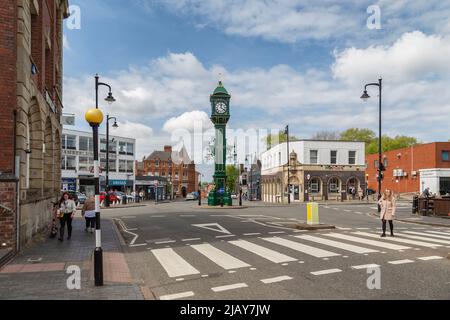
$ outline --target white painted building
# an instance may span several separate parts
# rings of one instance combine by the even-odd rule
[[[83,192],[87,194],[94,194],[93,169],[93,143],[92,132],[75,130],[63,129],[62,138],[62,161],[61,165],[62,173],[61,190],[70,190]],[[119,191],[130,192],[134,190],[135,182],[134,164],[136,157],[136,139],[114,136],[110,134],[109,149],[109,184],[111,190],[115,189]],[[100,168],[101,168],[100,179],[101,190],[104,190],[106,186],[106,134],[99,134]]]
[[[438,195],[445,195],[446,193],[450,193],[450,169],[446,168],[447,169],[439,168],[433,169],[425,169],[419,170],[420,174],[420,192],[422,193],[426,188],[430,188],[430,193]]]
[[[351,193],[353,189],[357,197],[360,191],[365,191],[366,186],[365,179],[365,142],[303,140],[291,141],[289,145],[290,159],[290,169],[289,186],[291,201],[305,201],[311,197],[321,200],[348,198],[349,194],[353,197]],[[287,152],[287,143],[282,143],[261,154],[262,169],[261,173],[262,179],[262,198],[268,202],[287,202],[288,187],[287,170],[288,159]]]

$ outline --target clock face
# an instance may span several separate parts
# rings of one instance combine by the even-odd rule
[[[215,108],[217,113],[219,114],[223,114],[227,111],[227,107],[225,103],[223,102],[217,102]]]

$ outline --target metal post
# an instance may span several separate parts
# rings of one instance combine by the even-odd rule
[[[110,207],[109,188],[109,115],[107,115],[106,128],[106,184],[105,188],[106,190],[105,201],[105,205],[106,207]]]
[[[94,157],[94,168],[95,190],[95,200],[96,222],[96,232],[95,237],[96,241],[96,245],[94,253],[94,268],[95,286],[103,286],[103,272],[102,249],[101,241],[100,206],[100,192],[99,169],[98,141],[98,125],[94,125],[93,128]]]
[[[382,107],[382,80],[380,77],[379,82],[379,141],[378,145],[379,161],[379,166],[378,170],[379,174],[378,185],[378,200],[382,199],[381,198],[382,182],[382,166],[383,168],[382,159]],[[378,211],[380,214],[381,210],[381,207],[378,203]]]
[[[290,196],[291,192],[290,187],[290,162],[289,143],[289,125],[286,126],[287,145],[287,173],[288,179],[287,183],[288,191],[288,204],[292,203],[291,202]]]

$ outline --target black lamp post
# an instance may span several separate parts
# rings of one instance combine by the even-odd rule
[[[290,162],[289,143],[289,125],[287,125],[285,129],[285,133],[287,141],[287,176],[288,198],[288,204],[292,203],[291,202],[290,196],[291,192],[290,183]]]
[[[106,190],[105,203],[106,207],[110,207],[109,188],[109,122],[110,120],[114,120],[113,128],[118,128],[117,120],[116,117],[110,117],[108,114],[106,124],[107,124],[106,131]]]
[[[381,192],[383,176],[383,171],[385,170],[384,165],[382,162],[382,79],[380,78],[378,83],[370,83],[365,85],[364,94],[360,97],[366,102],[370,97],[367,91],[367,87],[372,86],[377,86],[379,89],[379,131],[378,152],[378,159],[379,157],[378,164],[378,201],[381,197]],[[381,212],[381,208],[378,204],[378,212]]]

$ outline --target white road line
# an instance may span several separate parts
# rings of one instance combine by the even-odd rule
[[[422,232],[408,231],[404,231],[404,233],[417,235],[428,236],[434,238],[436,238],[450,240],[450,234],[447,236],[439,235],[435,234],[431,234]]]
[[[134,237],[131,241],[129,245],[134,245],[134,244],[138,237],[138,235],[134,233],[129,231],[123,221],[119,219],[117,219],[119,223],[120,226],[122,227],[123,231],[134,236]]]
[[[402,246],[388,243],[384,242],[367,239],[363,238],[346,235],[335,233],[331,233],[329,234],[324,234],[325,236],[329,236],[335,238],[345,240],[361,243],[371,245],[376,247],[380,247],[395,250],[399,250],[410,249],[410,247]],[[362,232],[358,232],[354,234],[362,234]]]
[[[355,211],[356,214],[362,214],[362,212]]]
[[[261,282],[265,283],[263,284],[268,284],[280,282],[290,280],[294,279],[293,278],[288,276],[279,276],[281,277],[277,277],[266,279],[262,279]]]
[[[335,256],[339,256],[340,254],[317,248],[289,240],[277,237],[273,237],[275,238],[263,238],[263,240],[283,246],[315,257],[322,258],[330,257]]]
[[[158,215],[160,216],[152,216],[149,218],[163,218],[166,216],[162,215]]]
[[[311,274],[316,275],[323,275],[335,273],[342,272],[342,270],[340,269],[326,269],[328,270],[323,270],[319,271],[311,272]]]
[[[201,238],[193,238],[189,239],[183,239],[182,242],[197,241],[201,240]]]
[[[268,260],[275,263],[283,263],[287,262],[298,261],[295,258],[285,255],[273,250],[264,247],[244,240],[239,240],[237,241],[229,241],[229,243],[248,251],[259,256]]]
[[[397,265],[411,263],[415,262],[413,260],[405,259],[403,260],[389,261],[388,263],[390,264]]]
[[[387,238],[382,238],[387,241],[391,241],[415,245],[432,248],[441,246],[440,244],[436,244],[428,242],[418,241],[416,240],[404,239],[396,237],[385,237]],[[376,234],[361,232],[355,232],[354,234],[370,237],[375,238],[380,238],[380,236]],[[400,249],[398,250],[402,250],[404,249]]]
[[[327,239],[323,239],[318,237],[306,235],[301,235],[299,236],[294,236],[297,238],[307,240],[321,244],[322,244],[334,247],[351,252],[363,254],[368,253],[378,252],[378,250],[371,249],[363,247],[353,245]]]
[[[164,241],[156,242],[154,243],[158,245],[161,244],[165,244],[174,243],[177,241],[173,240],[168,240],[170,241]]]
[[[192,245],[191,247],[215,263],[221,267],[226,270],[242,268],[246,267],[250,267],[250,265],[236,258],[221,250],[216,248],[209,244],[201,244],[197,245]]]
[[[421,257],[417,259],[425,261],[432,260],[439,260],[444,258],[440,256],[429,256],[427,257]]]
[[[180,217],[196,217],[196,215],[180,215]]]
[[[221,236],[217,236],[215,237],[219,239],[220,238],[224,238],[235,237],[235,235],[225,235]]]
[[[450,236],[450,233],[446,232],[432,231],[428,231],[426,232],[437,234],[443,235],[447,235]]]
[[[252,236],[261,235],[261,233],[247,233],[242,235],[246,236]]]
[[[141,244],[135,244],[131,245],[130,243],[129,247],[135,247],[146,246],[147,244],[148,243],[143,243]]]
[[[179,278],[175,280],[178,282],[180,282],[186,280],[183,278]]]
[[[279,231],[275,232],[268,232],[268,234],[284,234],[287,232],[282,231]]]
[[[180,256],[171,248],[166,249],[155,249],[151,251],[156,258],[167,273],[169,277],[173,278],[177,278],[183,276],[197,274],[201,273]]]
[[[353,212],[350,210],[344,209],[345,212]]]
[[[356,230],[370,230],[370,228],[356,228]]]
[[[379,265],[375,264],[368,264],[364,265],[361,265],[353,266],[350,268],[358,270],[361,269],[375,268],[380,267]]]
[[[216,292],[220,292],[232,290],[242,288],[248,287],[249,286],[245,283],[239,283],[235,284],[216,287],[211,288],[212,291]]]
[[[405,234],[398,233],[397,235],[408,238],[414,239],[427,241],[432,243],[435,242],[446,245],[450,245],[450,241],[448,240],[437,239],[433,238],[418,236],[413,235]],[[434,246],[440,246],[436,244],[435,244]]]
[[[194,292],[190,291],[186,292],[183,292],[181,293],[166,295],[158,297],[161,299],[159,300],[173,300],[177,299],[190,297],[194,296]]]

